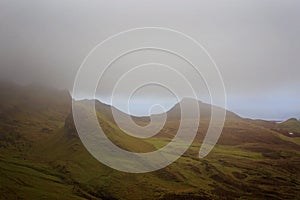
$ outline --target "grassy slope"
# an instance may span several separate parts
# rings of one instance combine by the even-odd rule
[[[85,149],[78,138],[69,136],[64,127],[64,118],[66,118],[68,106],[60,106],[61,100],[55,103],[47,102],[40,99],[37,112],[29,103],[20,110],[13,110],[13,114],[7,115],[0,120],[0,153],[0,199],[135,199],[241,199],[294,199],[300,194],[300,141],[296,138],[288,137],[271,130],[273,128],[250,120],[236,119],[227,120],[223,133],[217,145],[206,159],[199,160],[197,156],[207,121],[203,123],[199,131],[199,135],[189,150],[179,160],[167,167],[155,172],[144,174],[129,174],[116,171],[105,166],[94,159]],[[164,129],[167,134],[161,134],[149,140],[142,141],[126,136],[117,128],[113,122],[109,122],[102,113],[98,113],[98,117],[103,120],[102,125],[111,139],[125,149],[137,151],[149,151],[165,145],[176,130],[177,122],[169,121]],[[11,102],[9,104],[19,107],[19,101]],[[10,108],[4,112],[12,112]],[[61,96],[53,92],[52,95]],[[43,131],[45,127],[49,129]]]
[[[271,136],[282,139],[280,144],[244,143],[234,145],[225,143],[226,140],[222,140],[208,157],[202,160],[196,159],[199,146],[197,141],[184,156],[167,168],[149,174],[128,174],[115,171],[101,164],[88,154],[78,139],[67,137],[64,128],[33,145],[26,153],[21,150],[18,154],[14,151],[2,153],[8,157],[1,158],[1,177],[11,177],[2,179],[6,186],[1,190],[8,191],[15,191],[7,193],[28,198],[52,198],[56,197],[65,198],[98,198],[108,199],[113,197],[119,199],[144,199],[148,197],[150,199],[162,197],[169,198],[187,198],[186,193],[190,197],[199,195],[216,199],[220,197],[239,198],[280,198],[293,199],[300,191],[299,184],[299,149],[294,149],[294,145],[289,145],[291,138],[270,131]],[[164,144],[162,139],[155,138],[148,141],[157,147]]]
[[[292,118],[288,120],[276,125],[276,129],[278,129],[280,131],[292,132],[292,133],[300,135],[300,121],[296,120],[298,119]]]

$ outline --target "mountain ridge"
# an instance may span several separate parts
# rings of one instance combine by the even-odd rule
[[[182,157],[169,166],[154,172],[143,174],[132,174],[116,171],[104,165],[95,159],[85,148],[78,137],[70,136],[70,127],[76,132],[72,117],[71,103],[72,99],[65,93],[34,90],[28,93],[26,98],[20,98],[25,92],[15,88],[5,92],[11,95],[0,102],[0,130],[0,199],[132,199],[221,199],[296,199],[300,191],[300,138],[286,135],[275,129],[276,123],[260,120],[251,120],[235,116],[227,117],[220,139],[210,154],[203,159],[199,159],[198,153],[209,122],[209,115],[200,121],[197,136],[190,147]],[[118,128],[111,117],[111,107],[96,102],[96,111],[100,124],[114,144],[126,150],[134,152],[150,152],[165,146],[175,136],[177,127],[180,122],[177,117],[178,106],[174,109],[173,120],[167,120],[161,132],[151,138],[140,140],[128,135]],[[136,122],[143,125],[149,123],[146,118],[133,118]]]

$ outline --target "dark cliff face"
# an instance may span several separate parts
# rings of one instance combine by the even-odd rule
[[[66,137],[73,138],[77,138],[79,137],[76,129],[72,113],[70,113],[67,117],[65,121],[64,127],[66,135],[68,136]]]

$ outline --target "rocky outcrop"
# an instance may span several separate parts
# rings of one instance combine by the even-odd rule
[[[75,126],[73,116],[71,112],[67,117],[65,121],[64,127],[66,135],[68,136],[66,137],[73,138],[78,138],[78,134]]]

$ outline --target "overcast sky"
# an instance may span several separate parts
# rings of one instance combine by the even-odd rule
[[[159,1],[131,0],[109,1],[50,0],[40,1],[0,0],[0,79],[10,80],[24,84],[37,83],[44,83],[55,87],[72,89],[76,73],[83,60],[91,49],[100,42],[112,35],[131,28],[148,26],[167,27],[183,32],[191,36],[203,45],[211,55],[217,64],[223,77],[226,88],[228,101],[227,108],[245,117],[271,119],[285,119],[291,117],[300,117],[300,1],[290,0],[212,1],[214,0],[201,1],[197,0],[193,1],[171,0]],[[135,113],[142,114],[140,106],[136,106]],[[163,102],[168,107],[175,102]],[[152,100],[148,100],[145,104],[150,105]],[[155,96],[156,104],[160,101]],[[149,89],[148,93],[154,90]]]

